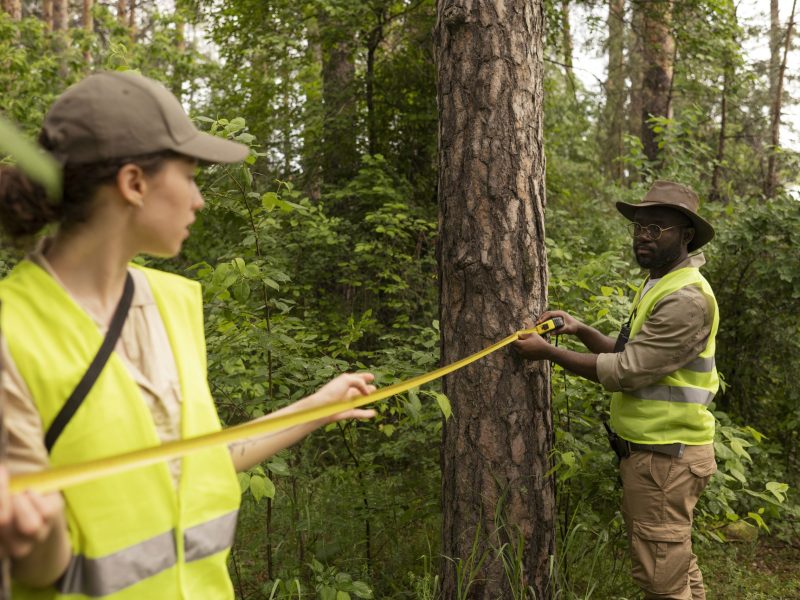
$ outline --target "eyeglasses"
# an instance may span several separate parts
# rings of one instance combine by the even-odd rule
[[[663,233],[663,232],[681,226],[677,225],[664,228],[656,224],[642,225],[636,222],[632,222],[627,226],[634,237],[638,237],[644,233],[647,238],[653,241],[659,240]]]

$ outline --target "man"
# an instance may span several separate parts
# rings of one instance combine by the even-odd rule
[[[657,181],[637,205],[616,202],[617,209],[631,222],[633,249],[638,264],[650,274],[637,292],[630,316],[616,341],[562,311],[547,312],[539,317],[540,322],[560,315],[565,323],[556,333],[577,335],[590,353],[575,352],[551,345],[536,334],[515,342],[515,348],[525,359],[550,360],[583,377],[601,383],[612,394],[611,409],[612,444],[620,457],[620,472],[623,485],[623,510],[631,552],[633,577],[648,599],[693,600],[705,598],[702,576],[691,548],[691,531],[694,506],[716,467],[713,450],[714,418],[708,408],[719,386],[714,360],[715,338],[718,326],[718,308],[711,288],[698,270],[706,261],[701,253],[693,253],[713,238],[714,228],[697,214],[698,197],[690,188],[674,182]]]

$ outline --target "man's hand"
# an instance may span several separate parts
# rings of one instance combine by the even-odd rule
[[[536,322],[536,326],[550,319],[558,317],[562,318],[564,322],[563,326],[550,332],[551,334],[560,335],[576,335],[581,324],[581,322],[564,311],[558,310],[554,311],[547,311],[540,315]]]
[[[531,360],[550,360],[553,347],[541,336],[537,334],[521,334],[518,340],[512,343],[512,346],[523,358]]]

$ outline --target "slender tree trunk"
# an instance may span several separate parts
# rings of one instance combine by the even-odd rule
[[[627,71],[630,82],[628,116],[627,124],[628,134],[641,140],[642,134],[642,111],[643,67],[643,24],[644,20],[640,0],[636,0],[632,2],[631,25],[627,37]],[[639,174],[635,169],[631,169],[628,174],[628,182],[638,181]]]
[[[131,35],[132,39],[135,36],[137,28],[136,19],[136,0],[129,0],[128,17],[128,26],[131,31]]]
[[[652,0],[642,5],[644,14],[643,45],[644,73],[642,100],[642,141],[645,155],[652,161],[656,161],[660,155],[653,126],[648,120],[653,117],[671,117],[671,107],[670,98],[675,50],[675,42],[671,32],[673,1],[669,0]]]
[[[544,159],[542,129],[543,71],[543,10],[541,0],[438,0],[435,33],[439,122],[439,257],[442,362],[449,363],[504,337],[544,309],[547,303],[547,267],[544,242]],[[483,600],[512,597],[511,590],[533,590],[537,599],[550,599],[549,562],[554,553],[554,482],[548,475],[553,434],[549,389],[549,370],[544,362],[524,364],[512,351],[501,351],[446,377],[442,387],[453,405],[453,417],[444,424],[442,448],[442,600],[454,599],[460,586],[464,598]],[[509,551],[519,540],[524,544],[521,571],[512,577],[496,553]]]
[[[83,0],[82,5],[82,25],[85,31],[89,33],[93,32],[94,30],[93,8],[94,0]]]
[[[128,0],[117,0],[117,18],[118,22],[122,25],[127,26],[128,22]]]
[[[383,38],[383,13],[379,10],[376,15],[378,21],[376,25],[369,34],[368,38],[366,70],[365,78],[367,115],[368,139],[368,151],[371,156],[377,153],[377,128],[374,103],[374,75],[375,55],[378,47]]]
[[[725,66],[720,112],[721,114],[717,153],[712,176],[710,199],[718,201],[727,201],[727,199],[722,193],[720,189],[720,185],[722,166],[725,155],[725,144],[727,132],[728,97],[731,75],[731,67],[729,63]]]
[[[9,14],[13,21],[20,21],[22,16],[22,9],[21,0],[3,0],[3,10]]]
[[[69,16],[68,9],[68,4],[67,0],[54,0],[53,5],[53,22],[52,27],[53,31],[67,32],[68,28],[68,20]]]
[[[52,32],[53,28],[53,0],[42,0],[42,20],[45,24],[47,30]]]
[[[773,197],[779,188],[778,171],[778,158],[777,154],[780,143],[780,124],[785,76],[789,51],[791,47],[791,41],[793,33],[795,13],[797,0],[793,0],[792,7],[785,35],[782,58],[777,76],[776,85],[771,102],[771,140],[764,189],[764,195],[768,198]]]
[[[609,10],[608,17],[608,71],[606,85],[606,100],[605,111],[606,133],[603,155],[607,174],[615,181],[620,182],[623,177],[623,166],[620,159],[624,152],[623,136],[625,100],[626,93],[625,84],[624,57],[624,0],[609,0],[608,5]]]
[[[779,12],[779,0],[770,0],[770,28],[769,32],[770,42],[769,84],[770,99],[774,98],[777,86],[777,82],[781,59],[780,53],[781,49],[782,31]]]
[[[333,184],[350,178],[355,175],[358,167],[358,157],[356,131],[356,104],[354,96],[355,66],[353,55],[353,40],[348,31],[343,31],[341,24],[336,22],[323,11],[319,19],[321,33],[323,62],[322,67],[324,115],[323,128],[323,149],[322,172],[323,179],[326,184]]]

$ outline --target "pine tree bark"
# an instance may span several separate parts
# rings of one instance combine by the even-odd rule
[[[642,142],[645,155],[652,161],[658,161],[659,151],[653,126],[648,120],[653,117],[671,117],[671,88],[675,47],[675,41],[671,31],[673,0],[651,0],[641,5],[643,12],[643,51],[644,73],[642,96]]]
[[[541,0],[438,0],[435,42],[439,120],[439,260],[442,363],[449,363],[505,337],[547,306],[547,266],[544,242],[545,172],[542,119],[543,86],[543,10]],[[510,590],[534,589],[536,599],[551,598],[548,562],[554,551],[554,481],[548,474],[553,435],[549,388],[549,367],[541,362],[524,364],[512,351],[501,351],[446,377],[442,385],[453,406],[453,417],[444,424],[442,447],[442,599],[455,599],[458,575],[453,561],[475,561],[466,597],[477,600],[513,597]],[[520,578],[512,582],[496,552],[520,541],[525,545]]]
[[[785,78],[788,56],[791,45],[795,20],[795,15],[797,0],[793,0],[784,40],[782,58],[777,75],[771,103],[770,114],[771,118],[770,137],[770,148],[768,158],[767,171],[764,184],[764,195],[768,198],[772,198],[779,189],[778,166],[778,149],[780,145],[780,125]]]
[[[623,135],[624,131],[625,99],[626,95],[624,61],[624,0],[608,0],[608,68],[606,84],[606,99],[605,110],[606,138],[602,155],[605,163],[606,174],[613,180],[619,182],[623,179],[623,166],[620,160],[624,151]]]

